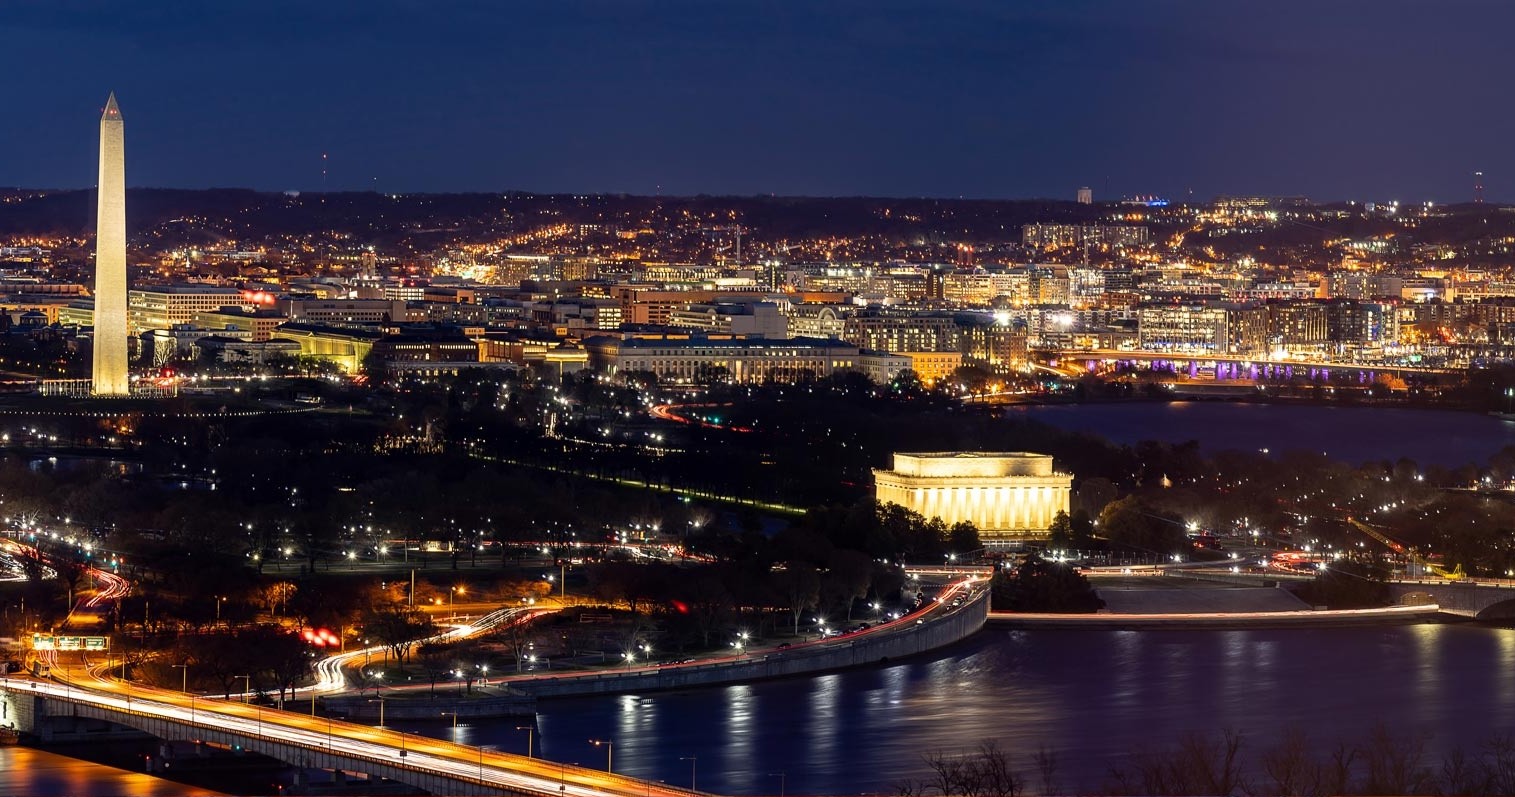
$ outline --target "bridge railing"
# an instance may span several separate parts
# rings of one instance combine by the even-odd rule
[[[76,705],[106,721],[122,716],[190,728],[203,736],[226,735],[253,742],[253,746],[283,745],[429,777],[438,777],[497,791],[528,792],[546,797],[561,796],[561,789],[512,785],[454,769],[429,766],[414,760],[418,757],[433,757],[470,768],[481,762],[487,768],[514,770],[522,776],[546,777],[530,770],[544,765],[557,769],[562,781],[584,787],[591,782],[611,779],[641,789],[645,781],[570,764],[497,751],[486,751],[449,741],[328,718],[327,742],[303,740],[297,737],[264,735],[263,724],[301,735],[320,736],[322,730],[305,725],[305,716],[275,709],[267,711],[237,703],[211,702],[193,707],[197,717],[182,716],[190,707],[139,696],[126,696],[98,692],[55,678],[49,689],[39,690],[40,681],[30,680],[31,689],[21,687],[22,679],[4,679],[0,688],[23,692]],[[351,744],[387,745],[395,757],[374,755],[355,748]],[[659,783],[658,792],[705,797],[705,793]],[[258,723],[255,728],[226,725],[226,718]],[[406,748],[408,738],[416,738],[427,750]],[[354,734],[377,738],[359,739]]]

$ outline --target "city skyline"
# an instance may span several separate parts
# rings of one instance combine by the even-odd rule
[[[0,156],[0,794],[515,794],[542,797],[1111,794],[1515,794],[1515,695],[1505,676],[1515,645],[1515,280],[1514,112],[1492,99],[1515,6],[1489,0],[1220,3],[1191,0],[826,0],[373,0],[367,3],[14,0],[0,5],[9,102]],[[133,126],[129,184],[123,107]]]
[[[1218,194],[1303,194],[1325,200],[1467,202],[1482,170],[1489,202],[1506,198],[1500,175],[1515,174],[1500,144],[1515,123],[1484,90],[1502,71],[1494,33],[1515,19],[1514,11],[1483,3],[1336,5],[1323,11],[1301,3],[1270,5],[1267,13],[1189,2],[1136,7],[1096,2],[1041,8],[980,3],[823,6],[580,4],[501,10],[466,4],[425,16],[408,4],[200,9],[162,2],[120,9],[90,3],[10,5],[0,19],[25,35],[0,60],[17,81],[22,122],[0,132],[0,151],[25,154],[0,166],[0,184],[45,188],[88,187],[91,173],[79,166],[79,121],[112,88],[133,107],[138,139],[132,186],[429,192],[517,190],[584,193],[1069,198],[1088,185],[1097,201],[1138,194],[1203,199]]]

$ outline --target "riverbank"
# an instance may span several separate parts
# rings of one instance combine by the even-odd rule
[[[964,400],[965,406],[991,408],[1107,406],[1116,405],[1157,405],[1175,403],[1251,404],[1372,410],[1403,410],[1462,413],[1497,417],[1489,408],[1465,403],[1415,401],[1399,398],[1372,398],[1354,397],[1345,400],[1340,397],[1324,396],[1320,397],[1283,395],[1259,389],[1256,384],[1236,385],[1217,385],[1210,383],[1181,384],[1172,393],[1153,395],[1112,396],[1076,396],[1061,394],[1044,394],[995,397],[991,400]]]
[[[839,640],[724,659],[629,670],[510,678],[507,685],[537,699],[647,692],[733,684],[816,674],[889,663],[960,643],[983,628],[989,615],[989,590],[980,589],[959,606],[936,605],[920,616],[913,615]]]
[[[1098,629],[1113,630],[1180,629],[1213,630],[1246,628],[1317,627],[1419,623],[1445,619],[1436,605],[1344,610],[1306,610],[1247,612],[1207,612],[1120,614],[1116,613],[1072,614],[989,612],[986,623],[995,627],[1053,629]]]
[[[382,725],[387,718],[395,720],[424,720],[450,716],[460,721],[509,717],[529,717],[535,715],[535,698],[508,687],[496,686],[475,686],[467,694],[459,694],[452,684],[445,681],[429,692],[376,689],[374,695],[339,695],[318,697],[317,701],[327,716],[359,721],[376,721]]]

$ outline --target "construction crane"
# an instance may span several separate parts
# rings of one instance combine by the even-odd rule
[[[1462,580],[1467,576],[1459,562],[1453,570],[1449,571],[1431,562],[1419,554],[1416,549],[1407,547],[1366,524],[1351,517],[1347,517],[1345,522],[1386,546],[1396,553],[1405,556],[1412,563],[1424,571],[1448,580]]]
[[[730,225],[710,226],[703,228],[707,232],[727,232],[734,233],[735,238],[734,243],[734,259],[737,264],[741,264],[741,254],[742,236],[744,232],[749,232],[744,227],[738,224]],[[729,247],[723,247],[717,252],[724,251]]]

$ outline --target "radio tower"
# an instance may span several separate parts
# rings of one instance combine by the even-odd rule
[[[1480,170],[1474,173],[1474,204],[1484,204],[1484,195],[1483,174]]]

